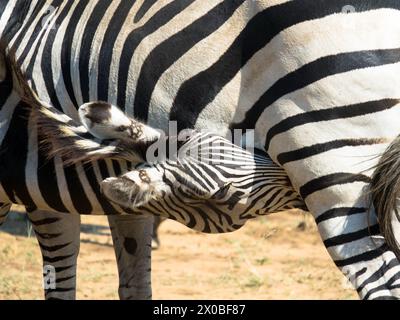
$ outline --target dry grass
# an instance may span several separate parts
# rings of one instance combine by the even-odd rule
[[[219,235],[207,235],[196,233],[176,223],[168,221],[161,226],[160,235],[162,246],[159,250],[153,253],[153,295],[155,299],[353,299],[358,297],[354,291],[347,289],[340,273],[331,261],[322,244],[313,221],[307,218],[307,226],[304,231],[298,228],[299,223],[304,222],[304,215],[297,213],[283,213],[250,222],[241,230],[231,234]],[[26,226],[21,216],[14,215],[1,230],[7,231],[0,233],[0,299],[42,299],[40,257],[35,238],[26,237]],[[110,234],[105,217],[83,217],[83,227],[78,279],[78,291],[77,295],[79,299],[117,299],[117,272]]]

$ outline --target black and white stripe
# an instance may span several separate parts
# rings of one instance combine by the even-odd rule
[[[223,135],[231,128],[256,128],[256,147],[266,149],[273,160],[283,166],[295,188],[302,196],[317,220],[322,238],[336,264],[353,279],[361,297],[372,298],[398,296],[398,282],[391,277],[399,272],[398,262],[376,231],[376,221],[368,221],[364,188],[368,186],[371,170],[379,155],[399,132],[394,119],[398,117],[398,100],[400,96],[398,80],[399,52],[399,4],[397,0],[274,0],[268,1],[222,0],[217,1],[183,0],[150,2],[145,0],[131,1],[32,1],[28,14],[34,17],[22,25],[11,44],[19,47],[18,56],[39,96],[72,118],[77,119],[76,107],[89,100],[106,100],[155,127],[167,129],[169,120],[178,120],[178,128],[194,127],[205,128]],[[50,4],[58,10],[53,11],[55,28],[44,28],[40,23]],[[18,191],[18,196],[26,196],[33,188]],[[343,8],[352,5],[354,13],[343,13]],[[14,109],[10,106],[3,114],[12,115]],[[4,27],[3,17],[0,32]]]

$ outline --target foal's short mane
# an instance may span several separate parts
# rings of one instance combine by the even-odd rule
[[[0,40],[0,54],[4,55],[7,71],[12,73],[13,83],[13,89],[18,93],[19,97],[29,111],[29,117],[37,126],[41,149],[49,160],[57,156],[62,158],[66,166],[100,160],[113,159],[124,160],[130,162],[139,162],[144,160],[145,156],[145,146],[141,146],[140,143],[130,146],[119,141],[102,141],[97,139],[89,133],[83,126],[48,104],[42,101],[30,86],[29,82],[18,63],[15,52],[11,49],[7,49],[6,41]]]

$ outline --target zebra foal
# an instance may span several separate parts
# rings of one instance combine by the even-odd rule
[[[121,113],[120,109],[105,103],[96,102],[85,105],[79,111],[83,125],[92,135],[102,139],[118,139],[105,145],[83,138],[73,127],[51,115],[53,110],[38,108],[32,110],[50,158],[57,154],[62,156],[65,165],[72,165],[81,162],[90,162],[106,158],[123,159],[136,162],[140,159],[144,162],[135,169],[118,177],[105,179],[101,184],[103,193],[113,202],[136,213],[145,213],[175,220],[193,229],[207,233],[222,233],[235,231],[244,225],[248,220],[262,215],[294,208],[305,208],[304,202],[293,189],[284,171],[265,154],[259,153],[253,154],[223,138],[214,134],[190,130],[178,137],[163,137],[153,129]],[[157,143],[168,143],[172,141],[177,143],[176,154],[162,155],[157,149],[149,150]],[[152,161],[152,152],[156,153]]]
[[[116,178],[106,178],[101,183],[102,191],[108,199],[121,206],[131,213],[145,213],[175,220],[197,231],[208,233],[222,233],[235,231],[240,228],[250,219],[271,213],[295,208],[306,209],[303,201],[291,186],[284,171],[265,154],[258,150],[259,154],[253,154],[214,134],[192,131],[188,131],[188,135],[179,145],[175,160],[166,159],[155,163],[142,163],[138,169],[132,170]],[[86,130],[51,107],[45,107],[33,97],[25,99],[31,109],[30,115],[37,124],[39,134],[42,138],[42,146],[50,159],[57,155],[62,158],[65,166],[110,159],[123,160],[133,163],[146,162],[148,149],[161,138],[159,132],[154,129],[126,116],[115,106],[102,102],[87,103],[79,109],[82,123]],[[167,143],[171,136],[162,142]]]

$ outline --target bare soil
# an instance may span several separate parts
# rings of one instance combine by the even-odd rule
[[[356,299],[358,295],[348,285],[329,257],[321,241],[311,217],[297,211],[292,211],[273,215],[252,221],[240,230],[231,234],[215,235],[200,234],[172,221],[165,222],[160,229],[161,248],[153,253],[152,271],[153,299]],[[43,299],[41,273],[41,258],[35,237],[28,237],[27,225],[22,213],[14,213],[0,230],[0,299]],[[117,272],[111,237],[105,217],[82,217],[81,248],[78,269],[78,299],[118,299],[117,289],[118,285]]]

